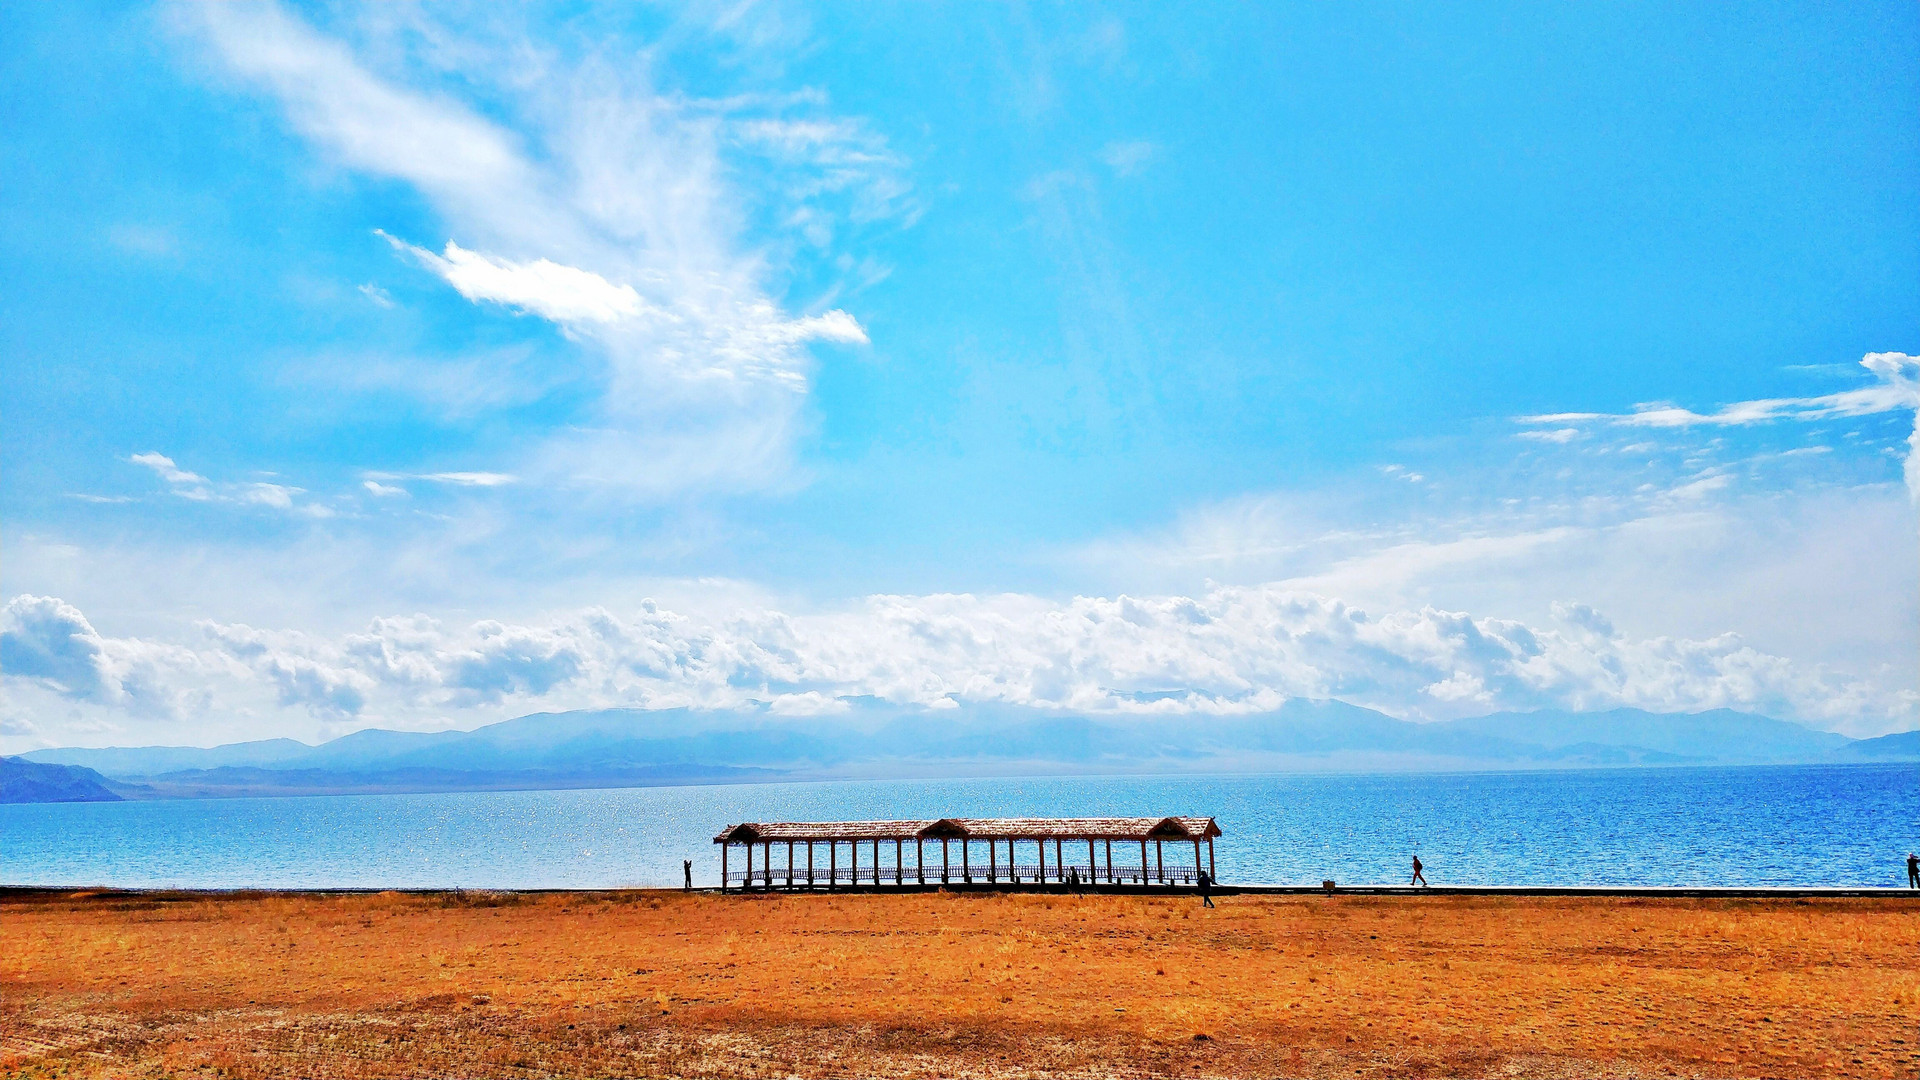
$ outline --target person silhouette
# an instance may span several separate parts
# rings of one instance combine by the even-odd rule
[[[1213,884],[1213,880],[1210,874],[1204,870],[1198,870],[1196,880],[1199,893],[1203,901],[1203,905],[1208,908],[1215,907],[1210,895],[1210,891]]]
[[[1920,856],[1910,852],[1906,860],[1910,888],[1920,889]]]
[[[683,860],[683,870],[685,882],[684,887],[684,891],[691,891],[693,887],[692,876],[692,865],[691,860]]]
[[[1409,886],[1417,885],[1431,887],[1423,875],[1423,864],[1416,853],[1412,860],[1412,878]]]

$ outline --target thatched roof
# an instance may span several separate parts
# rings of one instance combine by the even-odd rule
[[[938,839],[1015,840],[1066,839],[1167,840],[1209,839],[1223,834],[1212,817],[1173,816],[1169,817],[1037,818],[949,818],[926,820],[822,822],[753,822],[730,825],[714,838],[714,843],[747,843],[765,841],[900,840]]]

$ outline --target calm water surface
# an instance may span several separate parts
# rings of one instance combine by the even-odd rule
[[[100,804],[0,805],[0,884],[241,887],[591,887],[680,884],[680,859],[693,859],[697,884],[717,881],[718,859],[711,837],[727,822],[1019,815],[1055,816],[1213,814],[1225,832],[1216,849],[1221,879],[1230,883],[1404,883],[1410,854],[1418,851],[1434,884],[1559,885],[1905,885],[1905,852],[1920,849],[1920,767],[1905,764],[1359,776],[1015,778],[941,781],[873,781],[603,790],[172,801]]]

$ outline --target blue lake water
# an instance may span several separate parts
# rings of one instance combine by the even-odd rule
[[[694,860],[697,884],[718,880],[717,830],[734,821],[1021,815],[1055,816],[1212,814],[1225,832],[1216,849],[1220,876],[1225,883],[1404,883],[1410,856],[1417,851],[1433,884],[1904,886],[1904,855],[1920,847],[1920,766],[1901,764],[1352,776],[1015,778],[927,781],[871,781],[595,790],[0,806],[0,884],[73,886],[534,888],[680,884],[680,859]]]

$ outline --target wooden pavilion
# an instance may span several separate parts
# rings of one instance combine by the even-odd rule
[[[729,826],[713,839],[721,850],[721,889],[794,889],[971,884],[1195,885],[1202,869],[1214,878],[1213,839],[1223,834],[1212,817],[1177,816],[1156,818],[945,818],[936,820],[744,823]],[[1192,865],[1169,865],[1165,846],[1171,841],[1178,849],[1192,843]],[[744,869],[729,870],[729,852],[736,846],[744,848]],[[939,842],[938,861],[929,866],[928,842]],[[1022,846],[1031,844],[1032,862],[1021,862]],[[1123,845],[1117,862],[1114,842]],[[1132,847],[1137,844],[1138,864],[1134,864]]]

